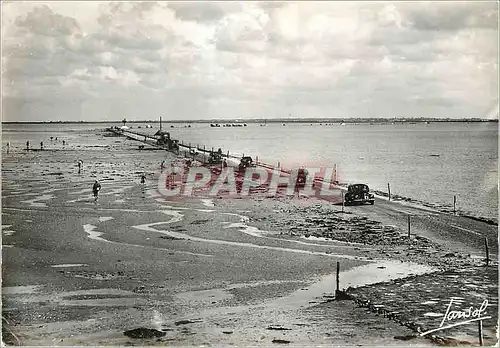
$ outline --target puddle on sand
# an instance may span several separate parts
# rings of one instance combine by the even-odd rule
[[[240,218],[240,222],[245,223],[249,222],[250,220],[251,219],[247,216],[234,213],[222,213],[223,215],[227,215],[239,217]]]
[[[93,299],[71,300],[61,300],[58,304],[65,306],[90,306],[92,307],[96,306],[101,307],[122,307],[127,306],[125,307],[133,306],[142,305],[146,303],[146,299],[136,298],[107,298],[103,299]]]
[[[246,234],[257,237],[263,237],[263,233],[266,233],[266,231],[261,230],[256,227],[246,225],[245,223],[226,223],[229,224],[223,228],[229,229],[227,228],[239,228],[239,231]]]
[[[241,247],[272,250],[312,255],[319,255],[327,257],[342,258],[346,259],[359,260],[361,261],[367,259],[362,257],[342,254],[335,254],[323,252],[317,252],[299,249],[278,247],[248,243],[213,239],[208,239],[196,237],[181,233],[172,231],[155,229],[151,226],[170,224],[175,218],[171,219],[173,220],[133,226],[132,227],[143,231],[159,233],[167,235],[171,237],[198,242]]]
[[[93,289],[81,290],[71,291],[65,292],[60,294],[61,297],[81,296],[90,295],[103,295],[126,296],[137,296],[137,294],[130,291],[118,289],[108,288],[102,288],[98,289]]]
[[[210,207],[215,207],[215,205],[212,199],[200,199],[201,203],[205,206]]]
[[[345,272],[340,272],[340,287],[342,288],[363,286],[366,285],[405,277],[412,274],[415,275],[423,274],[435,271],[435,269],[431,267],[419,264],[396,261],[384,261],[353,268]]]
[[[41,285],[29,285],[25,286],[20,286],[6,287],[2,287],[2,293],[5,294],[11,295],[12,294],[31,294],[36,292],[43,286]]]
[[[295,280],[270,280],[268,281],[259,281],[244,283],[230,284],[226,289],[226,290],[230,290],[248,288],[266,286],[270,285],[291,284],[303,284],[304,282],[305,281]]]
[[[421,274],[433,271],[431,267],[408,263],[402,263],[398,261],[384,261],[351,268],[345,272],[341,272],[339,277],[340,287],[342,289],[349,287],[362,286],[387,281],[392,279],[403,278],[411,274]],[[313,301],[327,293],[332,293],[336,285],[336,274],[325,275],[322,280],[313,284],[304,290],[298,290],[288,296],[271,301],[268,305],[282,308],[287,307],[296,308],[300,306],[308,306],[310,301]]]
[[[176,294],[175,297],[180,300],[186,302],[208,302],[208,303],[221,301],[231,299],[233,295],[221,289],[210,289],[208,290],[204,290],[187,292]]]
[[[51,302],[63,306],[92,306],[106,307],[131,306],[144,305],[148,300],[143,298],[138,298],[138,294],[128,291],[118,289],[106,288],[102,289],[93,289],[73,291],[59,293],[51,295],[41,295],[26,297],[16,298],[15,301],[23,303]],[[14,292],[21,294],[29,294],[33,292],[32,289],[35,286],[29,286],[27,287],[13,287],[16,288],[24,288],[22,289],[15,289],[15,291],[24,291],[22,292]],[[74,299],[78,296],[83,298],[79,299]],[[84,298],[87,297],[98,297],[100,298]]]
[[[81,195],[83,194],[92,192],[92,189],[90,188],[86,188],[79,191],[75,191],[67,193],[70,195]]]
[[[45,195],[38,196],[31,200],[20,201],[22,202],[20,203],[28,203],[30,206],[35,207],[47,207],[47,204],[38,202],[39,201],[44,201],[49,200],[55,197],[54,195],[48,194],[43,194]]]
[[[98,227],[90,224],[86,224],[84,225],[83,226],[84,230],[88,235],[89,238],[92,239],[105,242],[112,242],[100,237],[103,233],[104,232],[99,232],[94,230]]]
[[[101,222],[110,221],[108,220],[112,220],[115,218],[111,217],[99,217],[99,221]]]
[[[148,248],[158,250],[167,251],[171,253],[176,253],[197,256],[209,257],[213,257],[213,255],[181,251],[173,249],[163,248],[145,245],[135,244],[113,241],[108,240],[101,237],[99,237],[105,233],[94,230],[98,227],[90,224],[86,224],[82,226],[84,230],[88,235],[88,238],[95,240],[113,244],[115,244],[140,248]],[[177,221],[175,216],[171,221]],[[161,222],[162,225],[166,222]],[[182,220],[182,214],[181,217]]]

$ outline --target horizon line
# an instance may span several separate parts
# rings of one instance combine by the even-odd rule
[[[355,123],[355,121],[371,122],[375,123],[388,122],[431,122],[499,122],[498,118],[434,118],[430,117],[412,118],[398,118],[393,118],[309,118],[271,118],[267,119],[263,118],[243,119],[201,119],[179,120],[162,120],[162,124],[171,123],[219,123],[223,124],[232,123],[278,123],[282,122],[307,123]],[[58,123],[123,123],[123,120],[97,120],[93,121],[87,120],[57,120],[35,121],[2,121],[1,124],[35,124]],[[126,123],[160,123],[159,119],[155,120],[150,119],[146,120],[126,120]]]

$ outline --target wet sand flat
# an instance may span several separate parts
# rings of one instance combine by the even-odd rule
[[[340,207],[327,203],[305,199],[265,199],[254,197],[247,200],[237,200],[196,197],[170,201],[158,194],[155,179],[161,160],[183,161],[166,152],[140,151],[123,139],[106,151],[93,148],[78,152],[85,160],[85,170],[78,175],[74,155],[68,151],[27,153],[19,152],[4,158],[2,169],[7,171],[2,183],[3,313],[9,328],[22,343],[28,345],[77,345],[128,344],[185,345],[218,344],[269,345],[287,341],[293,344],[402,344],[395,336],[409,336],[413,331],[388,319],[381,319],[350,301],[331,301],[335,286],[335,268],[338,261],[341,265],[340,288],[357,287],[440,270],[447,265],[439,260],[454,246],[441,245],[433,240],[432,229],[421,228],[426,239],[414,242],[413,249],[426,248],[427,257],[401,257],[408,245],[378,245],[353,237],[367,232],[367,220],[381,216],[381,225],[388,225],[387,217],[370,207],[353,208],[341,219],[336,220]],[[164,332],[164,336],[150,340],[130,339],[122,332],[140,327],[148,327]],[[471,257],[449,259],[461,267],[475,266],[476,243],[469,245]],[[90,190],[95,177],[99,178],[103,187],[98,202],[94,203]],[[339,227],[352,229],[351,238],[340,238]],[[411,344],[432,345],[426,338],[414,338]],[[147,173],[147,185],[139,184],[142,171]],[[329,224],[341,224],[332,228],[332,234],[325,233]],[[490,233],[488,227],[481,227],[477,233]],[[384,212],[393,215],[388,204]],[[364,291],[365,296],[375,296],[372,292]]]

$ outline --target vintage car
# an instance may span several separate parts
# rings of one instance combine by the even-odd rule
[[[222,159],[222,155],[217,152],[210,152],[209,158],[208,159],[208,163],[211,164],[221,164],[223,160]]]
[[[364,184],[354,184],[349,186],[344,198],[346,204],[361,203],[359,204],[370,203],[372,206],[374,203],[374,196],[371,192],[370,194],[368,185]]]
[[[238,169],[241,171],[245,169],[246,168],[254,166],[252,158],[250,156],[246,156],[241,158]]]

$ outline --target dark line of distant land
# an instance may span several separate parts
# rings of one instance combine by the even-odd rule
[[[323,119],[316,118],[312,119],[284,118],[282,119],[223,119],[201,120],[173,120],[163,119],[162,123],[166,124],[175,123],[199,123],[216,124],[255,123],[342,123],[361,123],[376,124],[399,123],[412,123],[441,122],[439,123],[450,122],[466,123],[475,122],[493,122],[498,123],[499,119],[486,119],[472,118],[462,119],[440,118],[410,118],[406,119],[398,118],[373,118]],[[3,121],[2,124],[97,124],[122,124],[123,120],[115,120],[113,121],[18,121]],[[141,123],[159,123],[159,120],[127,120],[126,123],[134,124]]]

